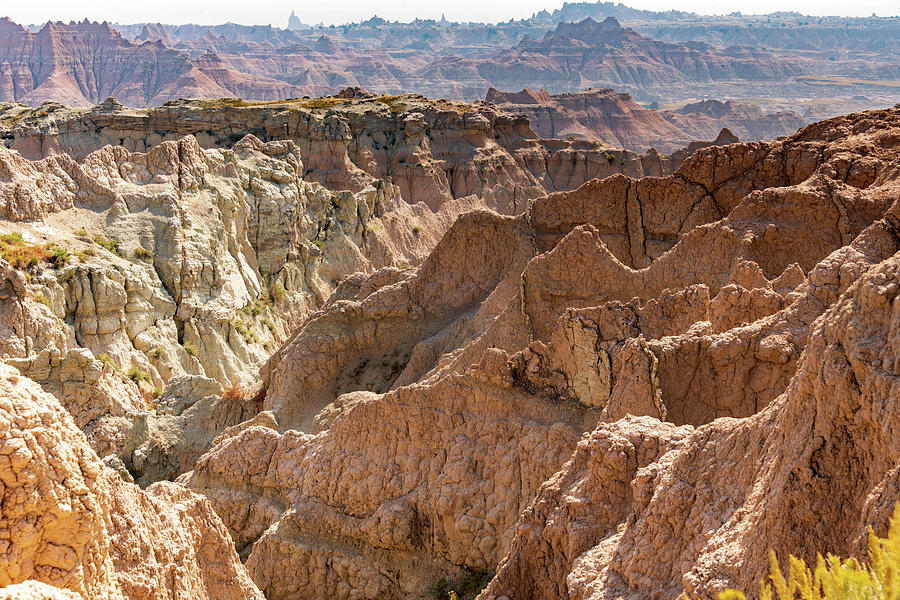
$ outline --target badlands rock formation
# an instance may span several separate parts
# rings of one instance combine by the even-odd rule
[[[478,577],[492,578],[481,599],[711,596],[728,585],[754,589],[770,548],[811,558],[818,550],[860,555],[869,523],[881,532],[896,499],[900,460],[895,443],[900,230],[900,109],[862,113],[813,124],[782,140],[705,146],[683,160],[537,138],[524,120],[493,107],[348,91],[340,97],[272,104],[186,102],[144,112],[107,102],[91,110],[6,108],[8,149],[0,149],[0,354],[0,404],[7,403],[8,470],[0,512],[10,529],[4,593],[14,597],[151,598],[419,598],[446,587],[470,588]]]
[[[511,215],[524,210],[528,200],[553,191],[572,189],[591,179],[621,173],[632,176],[669,174],[681,161],[654,153],[642,155],[592,143],[542,139],[532,131],[526,119],[486,105],[433,100],[415,95],[375,97],[353,87],[334,97],[276,103],[254,103],[238,101],[179,101],[148,110],[127,109],[112,98],[89,110],[74,110],[52,103],[33,109],[14,104],[0,105],[0,139],[25,157],[38,160],[60,151],[79,159],[112,143],[142,153],[164,141],[175,141],[192,134],[203,148],[228,148],[249,133],[264,141],[294,140],[302,156],[304,179],[319,182],[334,190],[361,190],[376,179],[391,180],[408,203],[424,202],[434,210],[449,200],[475,196],[488,207]]]
[[[6,295],[10,303],[31,295],[30,309],[41,319],[59,328],[56,337],[42,327],[36,336],[24,336],[30,347],[12,348],[28,372],[54,371],[53,355],[61,355],[75,345],[111,355],[121,367],[137,366],[158,386],[176,374],[201,373],[227,384],[232,378],[247,379],[296,320],[325,299],[336,282],[348,273],[370,270],[395,260],[414,260],[419,240],[407,229],[404,235],[386,237],[394,225],[372,226],[391,207],[404,214],[403,227],[416,221],[416,208],[396,201],[393,186],[377,181],[358,192],[334,192],[302,180],[302,165],[297,147],[289,141],[264,144],[251,136],[227,150],[203,151],[192,137],[159,145],[147,154],[133,154],[115,146],[102,149],[77,162],[61,154],[34,163],[6,150],[0,156],[4,176],[0,188],[6,227],[22,233],[26,245],[49,241],[67,248],[72,258],[55,269],[39,269],[25,288]],[[44,299],[45,306],[38,306],[33,297]]]
[[[530,81],[544,82],[554,88],[568,88],[572,81],[579,81],[582,87],[603,83],[614,86],[625,85],[681,84],[692,81],[699,82],[741,80],[782,80],[801,73],[796,65],[778,59],[766,51],[756,48],[734,46],[719,50],[704,43],[676,44],[660,42],[621,25],[615,17],[608,17],[600,23],[589,17],[577,23],[563,22],[536,41],[525,37],[516,46],[481,61],[480,70],[489,81],[521,81],[512,88],[531,85]]]
[[[130,153],[119,146],[101,149],[78,162],[61,153],[34,163],[11,151],[0,150],[0,204],[4,218],[0,264],[3,270],[0,310],[4,316],[0,344],[4,360],[57,396],[101,456],[118,456],[142,484],[184,472],[222,429],[240,423],[258,412],[259,400],[252,402],[259,368],[304,316],[324,302],[345,275],[418,262],[462,206],[450,202],[438,213],[400,201],[395,187],[375,179],[357,192],[331,192],[319,184],[303,182],[299,151],[291,141],[263,143],[250,135],[228,150],[202,150],[192,136],[158,145],[146,154]],[[46,253],[48,247],[62,254],[58,262],[11,265],[19,252]],[[224,386],[239,389],[233,401],[219,402]]]
[[[628,94],[621,94],[609,89],[591,89],[576,93],[551,95],[543,89],[537,92],[528,89],[515,93],[503,92],[490,87],[485,100],[494,103],[508,112],[526,115],[534,131],[542,137],[590,140],[623,147],[638,152],[654,147],[663,152],[673,152],[697,140],[714,139],[722,129],[727,129],[743,140],[769,140],[792,133],[808,122],[792,110],[765,115],[758,106],[712,100],[689,104],[677,110],[650,110],[634,102]]]
[[[0,150],[0,201],[7,231],[24,235],[17,245],[31,247],[50,242],[67,250],[71,258],[49,268],[30,269],[28,283],[16,269],[7,268],[9,311],[8,358],[38,380],[61,389],[65,382],[86,381],[83,373],[94,357],[63,359],[76,346],[110,356],[121,369],[138,368],[160,389],[174,375],[202,374],[227,386],[234,378],[251,384],[261,363],[310,311],[321,306],[346,276],[395,266],[383,276],[401,278],[401,271],[422,261],[458,213],[482,206],[512,214],[523,210],[530,199],[613,173],[661,173],[672,168],[673,159],[653,154],[637,157],[631,153],[537,138],[523,120],[490,108],[406,98],[325,99],[297,104],[215,107],[201,101],[136,112],[111,101],[87,112],[47,106],[43,114],[28,112],[11,131],[12,151]],[[103,370],[93,365],[88,383],[95,384]],[[32,162],[21,154],[47,156]],[[105,145],[113,141],[136,149]]]
[[[342,86],[361,86],[392,94],[413,90],[456,99],[481,99],[489,86],[517,87],[545,82],[563,92],[593,84],[654,86],[675,83],[770,79],[781,82],[802,71],[789,61],[781,62],[765,50],[733,47],[722,50],[708,45],[659,42],[620,26],[614,17],[599,23],[589,18],[577,24],[561,23],[549,33],[546,27],[523,27],[500,37],[484,26],[465,39],[454,40],[451,31],[428,35],[434,45],[387,37],[380,48],[361,49],[357,39],[351,45],[328,38],[337,32],[325,30],[309,41],[292,32],[270,29],[248,35],[224,28],[175,44],[162,26],[144,27],[134,41],[125,38],[107,23],[49,22],[34,33],[4,17],[0,22],[0,101],[37,105],[47,100],[85,107],[113,95],[134,106],[158,106],[168,100],[186,97],[208,98],[241,97],[257,100],[278,100],[333,93]],[[478,45],[478,36],[483,38],[480,51],[470,58],[455,54],[466,45]],[[376,29],[364,37],[379,37]]]
[[[846,290],[812,326],[803,357],[786,391],[764,409],[747,419],[721,419],[699,428],[676,427],[640,417],[600,424],[579,446],[562,470],[542,487],[534,503],[522,514],[511,549],[482,598],[538,596],[543,598],[678,597],[685,590],[693,596],[711,596],[729,586],[752,590],[769,569],[766,549],[795,554],[811,562],[823,550],[844,555],[864,555],[869,525],[884,536],[892,508],[898,500],[897,475],[900,462],[895,436],[898,414],[897,342],[900,253],[896,253],[898,204],[883,219],[866,230],[852,246],[832,254],[829,267],[860,275]]]
[[[723,127],[730,129],[740,138],[746,140],[768,140],[787,135],[813,120],[790,110],[764,113],[760,106],[731,101],[721,102],[714,99],[688,104],[676,110],[662,111],[663,117],[695,139],[708,139]]]
[[[782,141],[703,148],[669,177],[636,179],[618,176],[534,200],[521,217],[476,211],[459,218],[419,268],[398,274],[380,272],[337,295],[296,330],[263,370],[267,391],[262,419],[222,435],[181,481],[210,499],[248,559],[246,568],[268,598],[323,597],[416,598],[442,576],[460,583],[474,572],[498,570],[482,598],[678,597],[684,591],[707,597],[729,585],[752,589],[765,569],[769,547],[810,557],[816,550],[859,554],[867,523],[882,529],[896,496],[893,479],[900,461],[893,444],[897,271],[900,260],[900,157],[897,153],[900,110],[859,114],[813,125]]]
[[[213,54],[192,61],[189,55],[156,42],[136,43],[125,39],[106,23],[74,23],[48,22],[35,34],[3,16],[0,24],[0,102],[16,101],[34,105],[50,100],[76,106],[90,106],[113,94],[134,105],[155,105],[181,97],[203,97],[244,96],[264,100],[298,96],[301,89],[282,81],[229,69]]]
[[[645,155],[537,138],[524,120],[487,107],[431,101],[414,96],[384,98],[351,88],[338,97],[284,104],[182,103],[151,111],[129,110],[111,100],[87,112],[49,105],[22,114],[13,106],[12,150],[0,149],[0,257],[4,275],[0,307],[5,316],[0,343],[3,358],[59,398],[101,456],[143,485],[187,472],[219,433],[256,415],[266,390],[259,382],[259,369],[307,316],[330,300],[406,278],[409,268],[422,262],[459,213],[486,206],[510,214],[524,209],[529,200],[553,190],[576,186],[595,175],[668,171],[682,156]],[[35,254],[34,263],[22,263],[21,253]],[[47,156],[31,162],[22,153]]]
[[[9,366],[0,365],[0,442],[2,490],[2,554],[0,558],[0,597],[14,599],[63,598],[68,600],[196,598],[214,600],[264,598],[239,562],[227,531],[207,500],[173,483],[159,483],[142,492],[102,464],[67,411],[53,397]]]
[[[374,17],[357,23],[304,27],[295,22],[287,29],[270,26],[137,23],[50,22],[32,30],[0,18],[0,101],[16,101],[36,106],[47,100],[86,107],[112,95],[131,106],[157,106],[167,100],[189,97],[271,100],[332,94],[345,87],[360,86],[386,95],[415,91],[429,96],[468,100],[482,99],[488,88],[511,89],[545,86],[554,93],[576,92],[587,87],[613,87],[645,102],[686,104],[702,98],[754,98],[778,111],[806,109],[818,118],[895,104],[900,73],[900,20],[889,17],[816,17],[793,13],[702,15],[680,11],[657,12],[637,10],[612,2],[568,2],[560,10],[539,12],[530,18],[492,23],[462,22],[418,18],[406,23]],[[603,21],[614,16],[624,27]]]

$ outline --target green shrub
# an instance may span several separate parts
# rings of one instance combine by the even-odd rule
[[[39,265],[41,261],[46,260],[50,255],[46,247],[39,246],[27,243],[20,232],[14,232],[6,234],[0,235],[0,257],[10,263],[12,267],[18,270],[22,270],[33,269]]]
[[[196,346],[188,342],[183,344],[183,346],[188,355],[196,358],[199,354],[198,350]]]
[[[436,599],[449,600],[472,600],[485,588],[492,578],[491,573],[484,571],[468,571],[466,574],[459,578],[449,582],[445,577],[441,577],[438,581],[434,582],[427,590],[429,596]]]
[[[78,258],[79,262],[86,262],[89,257],[96,256],[96,252],[91,248],[87,248],[82,251],[76,251],[74,255]]]
[[[50,302],[48,298],[42,293],[37,293],[34,297],[36,301],[40,302],[40,303],[46,305],[44,306],[50,307]]]
[[[137,366],[133,365],[128,369],[127,374],[128,378],[132,380],[133,382],[138,383],[145,381],[149,382],[151,379],[149,374],[142,372]]]
[[[117,256],[121,256],[121,252],[118,245],[117,241],[107,238],[106,238],[99,234],[95,234],[92,238],[93,241],[108,251],[116,255]]]
[[[20,246],[25,245],[25,241],[23,237],[20,232],[11,232],[11,233],[0,235],[0,244],[7,245]]]
[[[109,365],[116,371],[120,373],[123,372],[118,364],[109,354],[105,353],[101,353],[96,356],[96,358],[105,364]]]
[[[286,291],[284,287],[281,282],[275,282],[273,288],[272,295],[277,302],[281,302],[285,300],[286,295]]]
[[[152,259],[153,255],[151,251],[142,247],[143,246],[139,246],[134,250],[134,254],[136,258],[143,260],[148,259]]]
[[[887,537],[882,539],[869,530],[868,552],[869,556],[868,565],[853,559],[845,559],[832,555],[817,557],[815,569],[810,569],[803,560],[789,555],[789,571],[786,578],[781,572],[775,552],[770,552],[770,574],[761,582],[759,600],[792,600],[799,598],[806,600],[897,600],[900,596],[900,504],[898,504],[891,519]],[[727,590],[719,594],[719,600],[745,600],[745,593],[735,590]]]
[[[235,319],[232,324],[236,332],[241,335],[245,343],[250,344],[258,342],[259,338],[254,332],[250,331],[246,324],[241,319]]]
[[[61,268],[70,259],[70,253],[65,249],[54,244],[50,244],[45,248],[49,253],[45,260],[57,269]]]

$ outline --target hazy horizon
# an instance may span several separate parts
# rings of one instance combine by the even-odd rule
[[[498,0],[488,7],[474,0],[462,0],[443,6],[436,3],[425,6],[404,0],[384,0],[374,10],[371,3],[354,0],[331,4],[298,2],[294,0],[274,0],[263,5],[233,2],[196,1],[188,4],[174,0],[158,0],[149,11],[145,5],[121,3],[117,0],[95,0],[89,8],[60,0],[48,0],[42,3],[16,3],[0,13],[21,24],[34,25],[52,21],[106,21],[125,24],[151,22],[158,22],[176,25],[190,23],[214,25],[230,22],[245,25],[271,25],[283,28],[287,26],[289,14],[293,10],[301,21],[310,25],[335,25],[366,20],[376,14],[382,18],[407,22],[416,19],[440,19],[442,15],[452,21],[493,23],[530,17],[534,13],[544,9],[552,11],[561,7],[563,2]],[[658,11],[679,10],[709,15],[730,13],[736,11],[748,14],[763,14],[781,11],[793,11],[814,16],[866,17],[875,14],[881,17],[900,15],[896,0],[862,0],[852,4],[853,11],[847,11],[848,4],[829,0],[798,0],[788,3],[781,0],[762,0],[748,7],[746,2],[727,0],[714,4],[696,0],[634,0],[622,3],[632,8]]]

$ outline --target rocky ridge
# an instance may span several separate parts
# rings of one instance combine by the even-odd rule
[[[482,99],[488,88],[515,89],[545,85],[554,93],[576,92],[587,87],[612,87],[630,93],[641,102],[689,103],[708,98],[752,98],[781,111],[803,109],[818,118],[895,104],[899,66],[897,42],[898,18],[813,17],[783,12],[763,16],[737,14],[710,16],[672,11],[653,13],[610,3],[570,3],[564,10],[498,23],[457,23],[420,18],[404,24],[375,17],[358,23],[287,30],[269,26],[138,23],[128,24],[50,22],[34,32],[3,18],[0,27],[0,101],[16,101],[36,106],[48,100],[87,107],[112,94],[132,106],[155,106],[180,97],[234,97],[268,100],[332,94],[344,87],[361,86],[387,95],[415,91],[431,96],[468,100]],[[608,16],[618,19],[624,27],[603,22]],[[605,35],[612,51],[604,50]]]
[[[424,259],[458,215],[485,206],[512,213],[538,195],[579,183],[595,174],[668,169],[684,156],[644,155],[537,138],[524,121],[488,107],[436,102],[413,96],[382,98],[351,88],[338,97],[299,103],[273,104],[188,102],[148,111],[128,109],[111,100],[88,111],[49,105],[38,111],[7,112],[12,149],[0,149],[0,257],[5,274],[0,308],[7,317],[0,342],[3,359],[59,397],[102,458],[143,485],[187,471],[221,431],[259,413],[265,392],[258,370],[298,326],[331,299],[358,292],[372,272],[379,286],[399,280]]]
[[[357,293],[334,299],[296,331],[264,370],[269,389],[263,406],[277,423],[252,425],[221,438],[182,481],[209,498],[248,557],[248,571],[269,599],[353,594],[363,598],[417,597],[440,576],[458,579],[500,565],[483,598],[644,596],[654,590],[676,599],[683,590],[708,596],[731,584],[750,589],[765,567],[767,550],[859,552],[861,546],[845,543],[871,522],[882,527],[894,495],[886,489],[897,460],[879,441],[861,451],[873,465],[849,490],[834,494],[848,476],[844,438],[839,435],[844,398],[865,398],[879,407],[893,397],[888,383],[859,373],[860,390],[837,393],[816,378],[855,380],[843,366],[817,358],[831,335],[849,335],[846,348],[865,347],[880,335],[892,337],[890,273],[897,260],[898,135],[900,110],[867,113],[816,124],[781,141],[709,148],[696,153],[670,177],[633,180],[619,176],[535,200],[520,218],[475,212],[459,218],[421,266],[399,279],[376,278]],[[793,451],[815,456],[797,492],[773,483],[749,499],[758,475],[769,481]],[[717,435],[726,443],[735,474],[697,478],[718,466]],[[789,406],[798,406],[793,423],[815,423],[824,445],[811,444],[808,427],[775,426]],[[808,520],[814,513],[849,524],[824,538]],[[774,431],[788,431],[794,442],[753,442]],[[672,530],[668,506],[676,506],[685,523]],[[671,557],[657,561],[663,531]],[[802,513],[787,511],[809,489]],[[859,293],[880,299],[857,309]],[[886,341],[874,343],[881,353],[894,352]],[[726,542],[739,532],[744,537],[737,547]],[[840,327],[846,318],[869,324]],[[866,423],[881,425],[879,410]]]
[[[742,140],[769,140],[791,134],[810,121],[793,111],[765,114],[758,106],[712,100],[688,104],[676,110],[655,110],[642,107],[627,94],[618,93],[610,89],[591,89],[575,93],[551,95],[544,90],[537,92],[528,89],[515,93],[503,92],[490,87],[486,96],[486,101],[496,104],[505,111],[525,115],[532,127],[540,137],[590,140],[623,147],[638,152],[654,147],[663,152],[674,152],[696,140],[714,139],[722,129],[727,129]]]
[[[2,358],[55,394],[82,427],[100,456],[118,456],[136,476],[150,470],[162,478],[174,476],[192,464],[155,465],[162,432],[173,428],[178,443],[196,446],[198,455],[220,430],[252,416],[258,369],[295,326],[327,299],[345,276],[385,268],[396,271],[418,261],[463,206],[451,202],[438,212],[403,202],[392,185],[376,180],[357,192],[331,192],[319,184],[304,182],[298,148],[290,141],[264,143],[249,135],[228,150],[202,150],[192,136],[161,144],[144,155],[109,146],[77,162],[60,153],[33,163],[10,151],[0,149],[0,198],[5,219],[1,265],[4,271],[0,308],[4,315]],[[183,421],[188,433],[176,422],[161,425],[146,409],[173,396],[191,399],[165,414],[163,421]],[[20,252],[44,253],[52,247],[61,255],[58,263],[10,264]],[[207,396],[222,397],[224,387],[239,387],[245,409],[237,409],[236,402],[199,402]],[[191,376],[214,386],[211,392],[178,393]],[[196,427],[208,427],[205,439]]]
[[[16,101],[36,105],[51,100],[75,106],[90,106],[113,94],[134,105],[154,105],[184,96],[199,97],[248,96],[263,100],[284,98],[299,94],[300,89],[285,82],[228,68],[214,54],[192,59],[186,54],[157,42],[136,43],[124,38],[107,23],[84,22],[78,23],[48,22],[35,34],[3,16],[0,25],[0,102]]]
[[[523,211],[529,200],[549,192],[572,189],[589,180],[619,173],[633,176],[669,174],[683,159],[652,152],[640,155],[604,144],[539,138],[524,118],[481,103],[472,104],[428,99],[418,95],[378,96],[352,87],[335,96],[308,100],[258,103],[224,99],[213,101],[177,101],[155,109],[128,109],[112,98],[90,109],[70,109],[54,103],[34,109],[12,104],[0,105],[0,140],[26,158],[37,159],[61,152],[79,159],[108,145],[118,145],[135,152],[145,152],[164,141],[174,141],[191,134],[203,148],[229,148],[249,133],[263,141],[293,140],[303,158],[303,179],[318,182],[333,190],[359,191],[377,179],[389,181],[399,188],[400,196],[410,203],[425,202],[433,211],[449,200],[474,196],[488,208],[509,214]]]
[[[198,554],[184,588],[201,597],[321,598],[419,598],[443,579],[457,586],[483,572],[493,577],[481,598],[712,595],[728,585],[751,589],[766,567],[766,550],[860,554],[866,525],[882,530],[897,495],[893,444],[898,231],[900,110],[873,111],[817,123],[781,140],[702,147],[661,176],[644,176],[659,161],[602,148],[590,150],[629,158],[567,173],[568,191],[550,184],[551,147],[574,155],[577,143],[539,140],[522,121],[489,107],[464,107],[412,97],[384,98],[353,91],[344,97],[284,105],[172,104],[180,124],[137,147],[95,147],[119,134],[133,146],[164,111],[135,111],[108,103],[88,112],[56,108],[7,129],[12,150],[0,150],[0,197],[6,222],[1,233],[3,397],[19,409],[37,402],[57,415],[48,428],[66,433],[58,452],[75,448],[130,500],[108,504],[110,517],[142,514],[127,504],[157,493],[196,512],[191,527],[218,528],[215,544],[234,545],[247,567],[212,543],[217,567]],[[28,572],[28,560],[11,558],[13,594],[154,597],[111,578],[81,584],[74,566]],[[408,157],[442,156],[442,163],[398,182],[398,148]],[[131,537],[179,524],[141,523],[137,515],[118,548],[159,547],[167,541],[139,543]],[[472,156],[489,156],[505,166],[483,177]],[[207,576],[216,568],[229,569],[228,586],[214,592]],[[236,114],[248,118],[240,130],[226,127]],[[181,548],[198,548],[186,527]],[[328,122],[341,136],[318,136]],[[88,132],[86,122],[109,118]]]
[[[162,27],[144,27],[135,40],[127,39],[105,22],[49,22],[34,33],[4,17],[0,22],[0,100],[36,105],[48,100],[85,107],[115,95],[131,106],[154,106],[182,97],[212,98],[241,97],[257,100],[280,100],[335,92],[337,87],[358,85],[389,94],[418,89],[431,95],[465,99],[479,98],[490,85],[510,87],[542,81],[568,92],[573,82],[656,86],[667,83],[771,79],[782,81],[802,72],[796,66],[782,64],[765,50],[731,47],[723,51],[705,44],[684,44],[655,41],[619,24],[613,16],[599,23],[589,18],[579,23],[562,23],[539,40],[517,36],[493,53],[470,57],[446,56],[427,47],[416,53],[392,53],[383,49],[364,50],[323,37],[308,42],[290,31],[264,30],[265,36],[252,35],[242,40],[211,31],[176,48]],[[572,64],[581,64],[577,73],[570,72]]]

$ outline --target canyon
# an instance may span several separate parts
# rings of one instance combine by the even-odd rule
[[[792,110],[764,114],[759,107],[730,101],[724,102],[709,100],[686,105],[678,110],[655,110],[642,107],[627,94],[618,93],[611,89],[590,89],[575,93],[551,95],[545,90],[534,91],[526,88],[519,92],[510,93],[490,88],[485,99],[508,112],[525,115],[535,132],[543,138],[581,139],[621,146],[628,149],[640,151],[651,147],[664,152],[674,152],[698,140],[715,138],[724,128],[741,140],[769,140],[792,133],[807,123],[807,119]]]
[[[291,29],[263,26],[138,23],[53,22],[27,27],[0,18],[0,102],[20,102],[33,107],[48,100],[87,108],[113,95],[128,106],[153,107],[181,98],[241,98],[249,100],[278,100],[334,94],[345,87],[361,87],[382,94],[421,93],[429,97],[471,101],[482,98],[490,87],[505,90],[546,87],[552,94],[574,93],[589,88],[616,88],[646,105],[657,101],[670,109],[710,100],[748,102],[766,113],[792,110],[807,117],[807,122],[856,110],[884,107],[896,103],[900,64],[897,44],[898,18],[819,18],[796,14],[703,16],[690,13],[638,11],[600,1],[593,4],[567,4],[562,10],[497,24],[461,23],[418,19],[404,24],[377,18],[343,25],[307,27],[294,23]]]
[[[682,11],[653,12],[605,2],[577,2],[497,24],[372,19],[338,26],[308,26],[299,7],[285,29],[271,26],[77,22],[22,26],[0,18],[0,600],[480,600],[729,599],[757,596],[778,565],[795,580],[827,554],[881,567],[872,545],[892,531],[886,551],[900,550],[900,189],[900,97],[896,97],[897,18],[810,17],[796,13],[708,16]],[[817,573],[812,596],[838,600]]]
[[[714,596],[729,586],[751,591],[767,570],[769,549],[813,560],[817,551],[861,556],[869,525],[882,536],[897,496],[895,443],[900,166],[900,108],[822,120],[773,141],[739,142],[728,136],[668,155],[634,152],[587,139],[545,139],[508,106],[548,105],[559,100],[530,91],[472,104],[411,95],[383,96],[349,88],[334,97],[282,102],[195,100],[136,110],[110,100],[90,108],[10,106],[0,116],[0,315],[0,404],[4,518],[3,597],[16,598],[332,598],[427,598],[454,591],[484,600],[525,597],[562,598]],[[593,91],[606,101],[629,102],[611,91]]]

